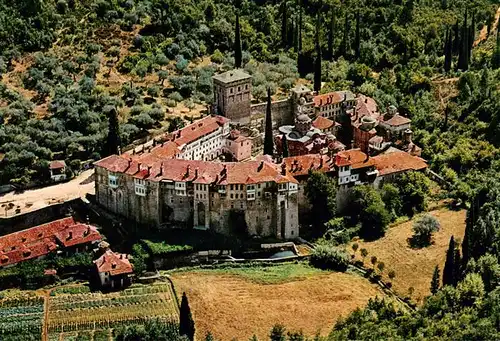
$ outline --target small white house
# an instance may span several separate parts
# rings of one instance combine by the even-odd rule
[[[57,182],[64,181],[66,178],[66,165],[64,160],[55,160],[50,162],[49,166],[50,174],[52,181]]]

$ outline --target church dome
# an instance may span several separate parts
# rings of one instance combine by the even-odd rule
[[[308,115],[304,114],[302,114],[298,116],[297,119],[298,122],[305,123],[310,122],[311,120]]]

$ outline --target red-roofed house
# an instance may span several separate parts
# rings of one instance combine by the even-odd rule
[[[377,171],[374,166],[373,162],[370,157],[359,149],[353,149],[337,153],[335,161],[335,165],[338,170],[338,184],[350,187],[350,186],[374,182],[377,176]]]
[[[99,279],[102,287],[108,287],[112,289],[129,285],[131,280],[130,278],[133,273],[133,266],[130,262],[128,254],[122,254],[116,253],[108,249],[96,260],[94,262]]]
[[[324,133],[330,132],[335,133],[335,128],[341,124],[329,119],[322,116],[318,116],[312,123],[312,126],[317,129],[323,132]]]
[[[322,116],[331,119],[335,121],[338,115],[341,111],[344,105],[346,109],[354,107],[356,102],[355,95],[350,91],[338,91],[314,96],[314,102],[315,112],[316,116]]]
[[[20,262],[45,256],[50,253],[59,250],[63,251],[67,254],[81,252],[87,250],[102,239],[101,235],[94,226],[75,222],[72,217],[69,217],[10,234],[0,237],[0,268],[14,265]]]
[[[230,131],[230,136],[226,139],[225,150],[231,155],[232,161],[237,161],[237,162],[245,160],[251,158],[252,148],[252,139],[248,137],[244,136],[237,130]]]
[[[379,186],[384,182],[393,179],[397,175],[409,171],[422,171],[428,168],[426,161],[421,158],[416,156],[412,156],[407,152],[396,150],[390,152],[378,155],[371,158],[372,161],[378,171],[379,175],[376,181],[376,185]]]

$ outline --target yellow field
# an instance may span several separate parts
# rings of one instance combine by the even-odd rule
[[[251,268],[247,270],[237,269],[192,271],[188,272],[175,272],[171,275],[178,295],[186,291],[196,324],[197,339],[202,339],[207,331],[211,331],[217,339],[226,340],[234,339],[247,340],[255,333],[261,341],[267,339],[270,330],[275,323],[282,323],[290,330],[301,330],[310,337],[318,332],[327,336],[339,316],[345,316],[358,307],[363,307],[371,297],[383,296],[379,289],[360,276],[346,273],[325,272],[310,268],[303,264],[284,264],[270,268]]]
[[[385,262],[383,274],[384,281],[390,281],[387,275],[390,270],[395,270],[396,276],[392,282],[393,288],[400,296],[407,296],[411,287],[415,290],[411,296],[412,300],[420,304],[426,296],[430,295],[430,284],[435,266],[439,265],[441,272],[443,269],[450,236],[454,235],[455,239],[463,239],[465,228],[465,222],[466,210],[454,211],[446,209],[440,209],[429,213],[437,218],[441,225],[440,231],[436,233],[433,238],[434,243],[430,246],[419,249],[413,249],[409,247],[407,239],[412,236],[412,228],[415,218],[410,221],[391,227],[383,238],[372,242],[365,242],[361,240],[355,240],[359,245],[356,258],[361,260],[360,250],[365,247],[368,252],[365,262],[365,267],[371,267],[370,258],[376,256],[379,262]],[[349,247],[350,253],[354,251]]]

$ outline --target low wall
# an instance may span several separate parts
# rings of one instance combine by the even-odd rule
[[[33,211],[5,218],[0,217],[0,236],[8,234],[39,225],[47,223],[51,221],[63,218],[71,214],[78,220],[85,221],[87,209],[86,205],[80,197],[66,202],[52,205]]]

